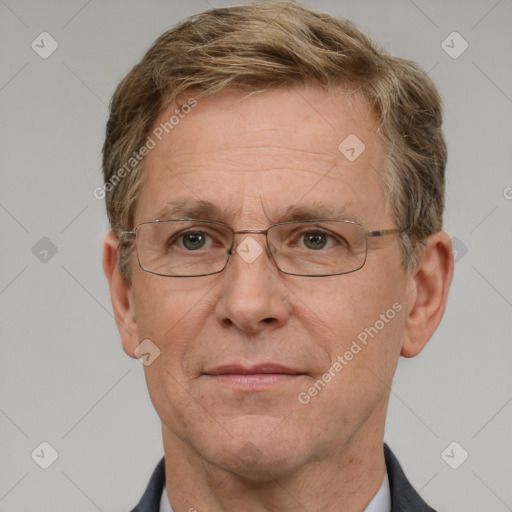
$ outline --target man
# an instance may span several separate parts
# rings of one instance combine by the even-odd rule
[[[441,128],[441,103],[435,87],[416,64],[384,54],[353,25],[287,2],[213,10],[196,16],[162,35],[118,86],[113,99],[104,148],[104,172],[107,209],[112,230],[105,238],[103,263],[124,350],[130,357],[142,357],[150,397],[161,420],[164,454],[136,511],[340,511],[431,511],[408,482],[383,438],[390,387],[399,356],[412,357],[421,352],[442,318],[453,271],[450,240],[442,230],[446,149]]]

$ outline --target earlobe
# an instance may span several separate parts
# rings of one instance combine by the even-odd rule
[[[423,349],[440,323],[445,310],[449,289],[453,274],[453,261],[450,237],[444,232],[438,232],[427,238],[424,249],[420,253],[416,267],[410,278],[411,284],[409,294],[410,301],[407,310],[407,316],[405,328],[405,334],[400,354],[405,357],[414,357]]]
[[[105,235],[103,245],[103,269],[109,285],[113,310],[116,322],[121,338],[124,351],[131,357],[136,358],[134,351],[139,344],[137,327],[136,323],[134,303],[132,293],[132,286],[126,280],[121,273],[118,263],[119,252],[118,249],[118,240],[114,233],[111,231]]]

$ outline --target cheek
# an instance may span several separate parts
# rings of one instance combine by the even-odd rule
[[[310,337],[326,356],[327,362],[309,389],[303,389],[302,402],[310,400],[310,412],[317,415],[319,422],[325,410],[333,411],[327,422],[333,427],[337,424],[355,426],[361,417],[367,417],[375,407],[384,402],[389,392],[401,348],[406,316],[404,285],[400,260],[396,261],[386,271],[369,267],[356,273],[343,275],[325,285],[298,292],[302,310],[296,314],[302,318],[302,324],[310,332]],[[328,330],[318,331],[315,325],[326,325]],[[326,332],[325,336],[314,336],[315,332]]]
[[[378,407],[384,407],[389,391],[399,355],[405,321],[405,306],[398,287],[392,286],[393,280],[369,281],[373,284],[365,285],[366,280],[357,280],[355,274],[342,276],[343,282],[327,291],[322,289],[300,293],[305,303],[301,312],[302,324],[310,333],[310,337],[327,356],[328,361],[315,379],[311,380],[309,388],[302,389],[299,399],[315,421],[334,431],[339,426],[346,427],[347,431],[355,429],[362,419],[367,417]],[[328,326],[328,335],[314,337],[315,323]],[[325,411],[330,411],[326,417]]]
[[[211,301],[207,292],[212,287],[204,284],[195,284],[191,279],[187,282],[172,280],[147,274],[134,284],[134,289],[138,335],[140,340],[148,338],[159,348],[161,354],[149,365],[144,367],[145,376],[150,397],[155,408],[161,418],[175,429],[187,428],[190,421],[200,421],[204,411],[190,395],[188,389],[188,378],[183,368],[188,356],[192,352],[211,309]]]
[[[343,349],[347,342],[360,336],[364,342],[365,332],[375,333],[375,328],[381,333],[397,334],[403,325],[401,311],[405,309],[403,288],[400,284],[399,274],[380,272],[366,272],[364,267],[359,272],[339,276],[329,281],[318,280],[313,287],[299,284],[294,290],[295,302],[295,314],[302,324],[308,327],[315,339],[321,342],[322,338],[339,349]],[[324,335],[319,336],[319,328]]]
[[[141,340],[147,338],[157,345],[161,352],[160,356],[161,362],[165,362],[165,367],[177,374],[184,356],[193,344],[212,309],[212,304],[208,292],[212,285],[204,281],[200,283],[191,279],[186,282],[146,274],[134,285],[135,305],[138,333]]]

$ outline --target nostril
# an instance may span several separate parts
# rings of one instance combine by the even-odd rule
[[[224,318],[222,321],[223,327],[230,327],[234,325],[233,321],[229,318]]]

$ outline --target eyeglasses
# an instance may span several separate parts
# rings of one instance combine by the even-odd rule
[[[235,234],[265,234],[268,253],[280,272],[296,276],[317,277],[339,275],[357,271],[364,266],[367,255],[367,237],[380,237],[405,231],[400,229],[388,229],[373,231],[366,231],[363,225],[349,220],[337,220],[325,219],[285,222],[272,225],[265,230],[244,230],[236,231],[228,225],[221,222],[191,219],[179,219],[177,220],[158,220],[142,223],[136,226],[134,230],[121,232],[122,243],[135,243],[139,266],[144,271],[161,276],[170,277],[196,277],[217,274],[225,269],[231,256],[235,251],[240,253],[235,244]],[[252,248],[246,247],[254,252],[260,250],[253,240]]]

